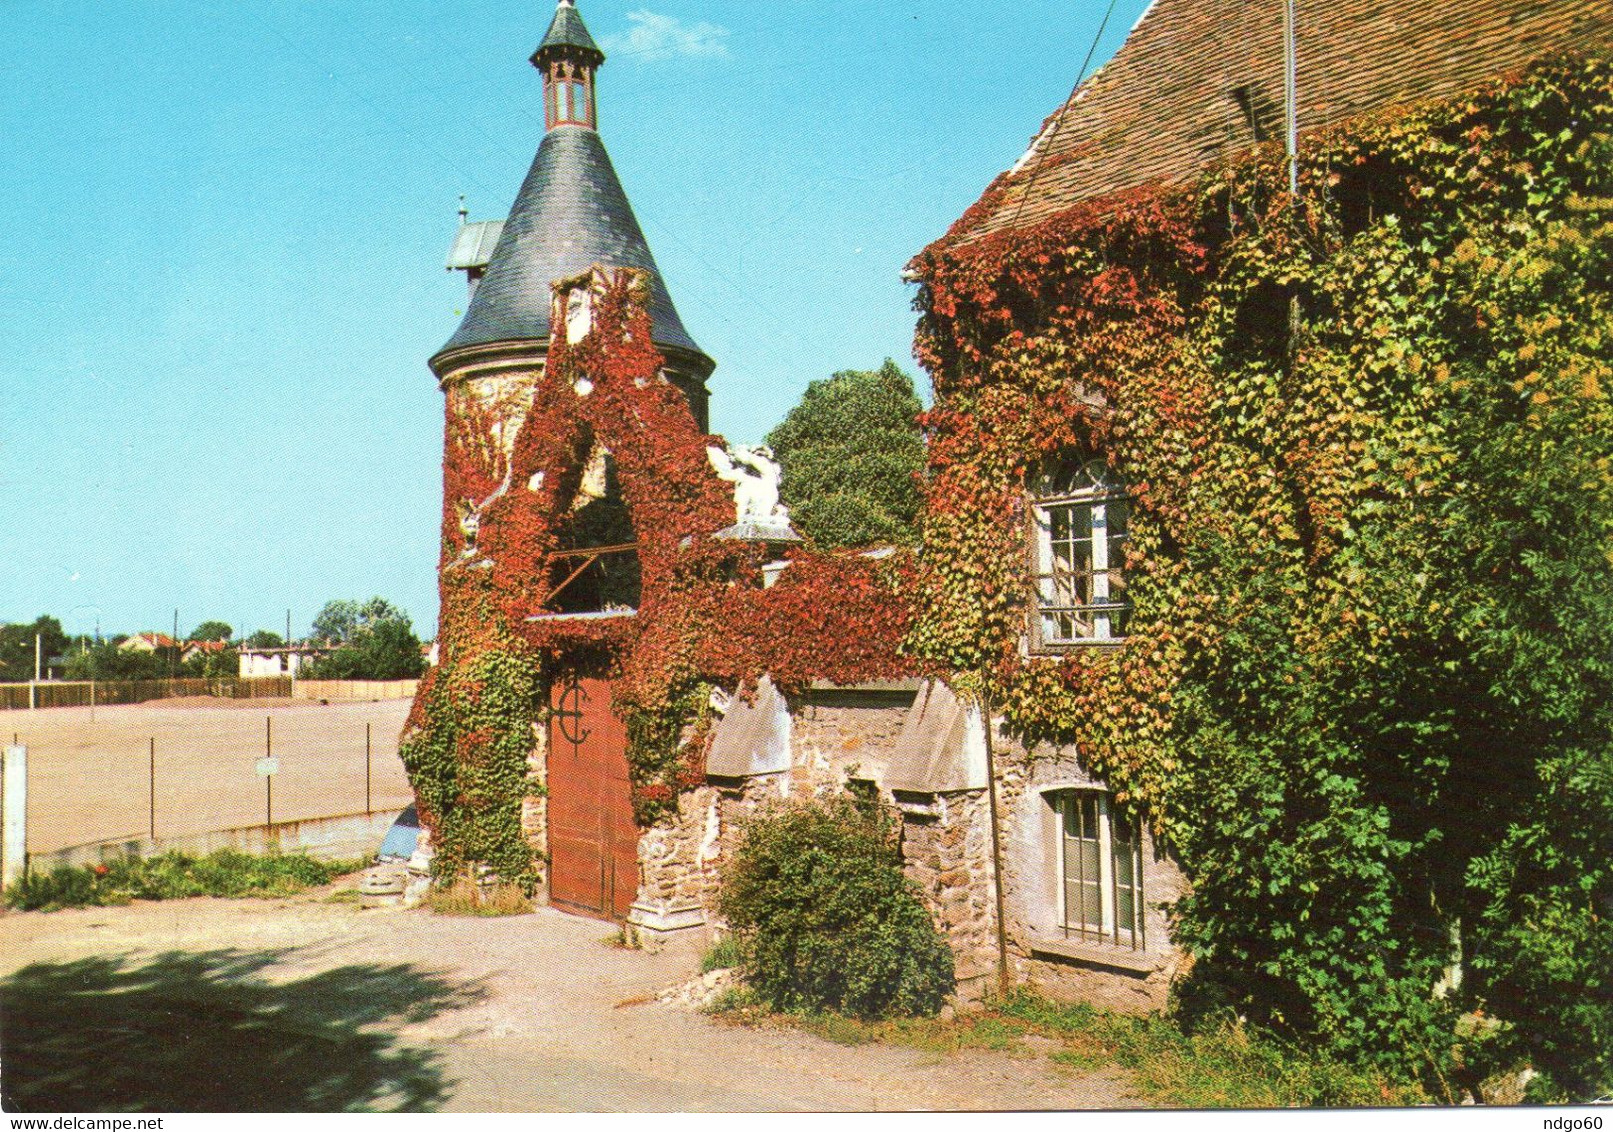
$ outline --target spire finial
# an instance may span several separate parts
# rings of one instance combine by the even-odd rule
[[[459,194],[459,206],[458,213],[461,225],[467,224],[469,212],[466,203],[466,198],[465,194]]]

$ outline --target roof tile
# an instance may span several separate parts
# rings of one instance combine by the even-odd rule
[[[1082,201],[1152,184],[1180,183],[1220,161],[1235,158],[1261,141],[1280,139],[1283,119],[1283,0],[1154,0],[1115,56],[1076,91],[1062,112],[1049,119],[1023,159],[991,187],[1001,198],[947,239],[954,242],[1035,223]],[[1301,131],[1319,129],[1383,107],[1450,97],[1558,51],[1603,51],[1613,44],[1613,0],[1446,0],[1440,4],[1344,0],[1315,3],[1298,3],[1296,67]]]

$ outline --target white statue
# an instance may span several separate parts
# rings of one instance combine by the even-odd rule
[[[567,343],[572,346],[579,342],[592,331],[592,297],[587,286],[579,285],[571,288],[565,295],[564,323]]]
[[[737,524],[751,523],[768,527],[789,527],[788,509],[779,502],[780,467],[768,446],[732,446],[725,452],[722,448],[708,445],[706,451],[719,479],[734,484]]]

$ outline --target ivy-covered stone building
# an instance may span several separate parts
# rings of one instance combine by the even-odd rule
[[[732,500],[706,460],[707,359],[682,325],[598,136],[595,104],[600,52],[567,0],[532,60],[542,73],[548,132],[507,221],[462,226],[450,260],[474,288],[464,323],[431,363],[447,396],[440,664],[423,685],[403,750],[443,873],[488,868],[572,910],[623,920],[648,941],[711,927],[717,874],[743,820],[776,800],[857,785],[899,812],[905,868],[952,944],[965,998],[1010,982],[1125,1009],[1153,1009],[1209,955],[1310,1028],[1400,1026],[1486,930],[1484,896],[1458,874],[1500,842],[1441,828],[1437,815],[1462,804],[1491,835],[1540,792],[1535,769],[1494,754],[1537,739],[1539,714],[1505,714],[1474,642],[1510,613],[1469,626],[1490,548],[1457,550],[1477,475],[1459,430],[1502,357],[1526,413],[1574,405],[1563,435],[1595,438],[1602,405],[1586,340],[1564,338],[1600,314],[1595,289],[1551,283],[1586,268],[1605,178],[1610,0],[1460,0],[1438,7],[1354,2],[1292,8],[1281,0],[1155,0],[1118,53],[1045,122],[1021,160],[910,266],[922,311],[915,350],[934,381],[923,549],[855,553],[717,536],[734,521]],[[1537,419],[1498,422],[1524,467]],[[1464,704],[1491,729],[1478,737],[1419,688]]]
[[[910,648],[988,716],[1001,873],[1001,938],[1013,980],[1115,1004],[1163,1007],[1167,989],[1374,1056],[1427,1038],[1463,1007],[1527,1030],[1582,986],[1607,987],[1609,879],[1590,840],[1568,851],[1565,813],[1605,812],[1607,722],[1579,684],[1611,627],[1601,598],[1558,606],[1552,576],[1608,593],[1606,481],[1605,367],[1608,113],[1613,4],[1479,0],[1435,5],[1154,0],[1117,54],[1045,121],[1021,159],[909,267],[921,314],[915,351],[934,381],[924,542]],[[1550,905],[1575,923],[1576,976],[1542,976],[1550,943],[1522,928]],[[1543,507],[1523,521],[1519,497]]]

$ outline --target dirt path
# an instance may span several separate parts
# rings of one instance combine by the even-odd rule
[[[640,1001],[694,973],[695,955],[674,951],[653,955],[607,946],[612,926],[544,909],[531,916],[491,919],[446,918],[423,911],[367,910],[312,898],[291,901],[200,900],[0,917],[0,1032],[7,1106],[36,1110],[319,1110],[408,1109],[470,1111],[1111,1108],[1130,1104],[1118,1077],[1068,1072],[1039,1056],[980,1051],[933,1055],[897,1047],[834,1045],[797,1031],[737,1029],[679,1009]]]

